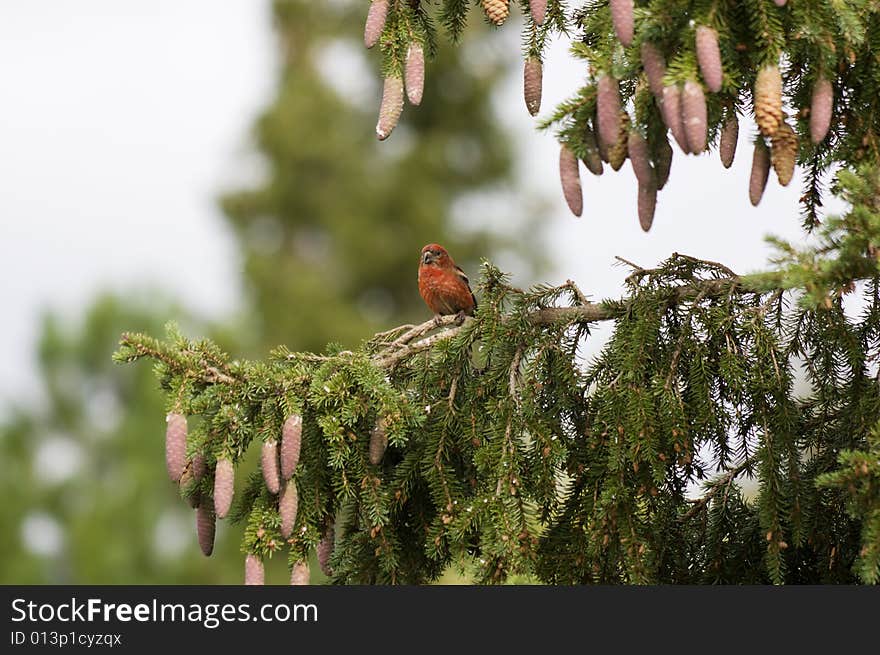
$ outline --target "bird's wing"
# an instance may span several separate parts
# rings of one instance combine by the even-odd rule
[[[455,268],[456,274],[463,280],[471,294],[473,302],[474,310],[477,306],[477,302],[475,297],[470,287],[469,283],[469,279],[461,267],[456,265]]]

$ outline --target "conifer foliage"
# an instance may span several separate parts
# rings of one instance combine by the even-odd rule
[[[843,170],[838,189],[852,209],[822,225],[816,245],[805,249],[777,240],[776,270],[741,277],[721,264],[675,254],[654,269],[631,265],[625,298],[591,303],[573,283],[520,290],[488,262],[483,268],[475,317],[450,316],[377,334],[353,351],[331,346],[323,355],[276,348],[266,362],[233,359],[208,340],[188,340],[171,325],[165,342],[142,334],[124,334],[116,360],[153,359],[170,411],[186,417],[186,468],[203,459],[200,474],[180,477],[181,494],[196,503],[200,545],[210,555],[215,519],[241,522],[248,582],[259,582],[265,558],[285,555],[297,585],[307,576],[302,564],[316,551],[321,566],[337,583],[421,583],[435,580],[450,565],[472,566],[477,581],[496,584],[516,574],[551,583],[803,583],[880,582],[880,271],[880,171],[864,167],[858,175]],[[613,321],[614,333],[597,358],[586,362],[580,352],[600,321]],[[264,470],[238,471],[244,451],[252,445],[277,460]],[[861,309],[845,311],[844,299],[859,296]]]
[[[608,101],[623,107],[626,121],[648,141],[654,167],[660,167],[671,134],[683,154],[699,155],[718,146],[721,133],[735,134],[729,124],[737,119],[753,125],[768,149],[781,148],[784,167],[779,180],[785,185],[791,160],[805,167],[807,192],[802,199],[805,225],[815,227],[821,202],[819,178],[834,164],[877,163],[880,116],[876,104],[880,74],[874,54],[880,46],[880,9],[874,1],[799,0],[789,3],[778,0],[634,0],[532,1],[483,0],[480,4],[487,21],[506,30],[511,7],[518,6],[522,13],[523,60],[527,62],[525,91],[528,110],[535,114],[541,78],[527,72],[542,61],[548,35],[561,32],[573,36],[572,53],[587,63],[584,85],[541,124],[547,128],[555,126],[560,143],[595,172],[591,151],[597,139],[605,162],[626,157],[626,134],[612,128],[620,123],[619,109],[611,116]],[[373,0],[366,12],[365,41],[380,44],[384,78],[401,79],[408,52],[415,43],[430,54],[436,43],[435,18],[439,18],[454,41],[461,33],[476,4],[462,0],[442,0],[436,17],[430,11],[433,2]],[[640,183],[639,194],[655,197],[657,189]],[[388,120],[380,121],[379,139],[388,138]],[[783,140],[772,141],[779,126],[787,126]],[[651,225],[654,207],[642,220],[645,230]],[[378,16],[382,17],[381,38],[376,37]]]

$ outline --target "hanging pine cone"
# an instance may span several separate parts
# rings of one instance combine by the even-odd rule
[[[608,150],[609,163],[614,171],[618,171],[626,160],[628,155],[628,139],[630,123],[630,119],[627,111],[621,111],[619,120],[620,130],[616,141],[612,147]]]
[[[279,499],[279,515],[281,519],[281,533],[284,538],[288,538],[292,533],[295,524],[298,507],[298,493],[295,481],[292,479],[287,481],[284,490]]]
[[[310,573],[308,563],[305,561],[298,561],[293,566],[291,572],[290,585],[296,586],[301,585],[310,585]]]
[[[578,160],[570,150],[563,144],[560,150],[559,166],[560,178],[564,196],[569,208],[576,217],[581,216],[583,207],[583,200],[579,173]]]
[[[194,480],[197,484],[203,478],[207,468],[204,455],[198,452],[193,455],[192,462],[192,472]]]
[[[386,420],[383,418],[379,418],[371,431],[369,446],[369,456],[370,462],[374,465],[378,465],[381,461],[388,444],[388,439],[386,431]]]
[[[170,479],[174,482],[178,482],[183,474],[186,463],[186,453],[187,421],[185,416],[176,412],[172,412],[166,415],[165,453],[166,459],[166,468]]]
[[[834,95],[832,83],[825,76],[819,76],[816,81],[813,89],[810,113],[810,123],[811,139],[813,143],[817,144],[824,140],[828,132],[831,121]]]
[[[734,109],[730,107],[728,115],[721,132],[719,148],[720,157],[724,168],[730,168],[734,160],[738,138],[738,120]]]
[[[722,64],[717,32],[711,27],[700,25],[696,31],[696,54],[702,76],[709,90],[716,93],[721,90],[723,78]]]
[[[372,0],[369,8],[364,31],[364,43],[367,48],[371,48],[376,45],[384,29],[387,17],[388,9],[388,0]]]
[[[411,105],[419,105],[422,99],[424,86],[425,70],[424,50],[422,44],[415,42],[410,44],[407,53],[405,65],[405,81],[407,97]]]
[[[655,186],[655,173],[650,161],[647,141],[637,130],[631,129],[628,135],[627,151],[635,175],[640,184]]]
[[[542,93],[542,65],[540,59],[531,56],[525,60],[524,67],[524,98],[527,109],[532,116],[536,116],[540,109]]]
[[[585,154],[582,160],[587,169],[594,175],[599,176],[603,174],[603,167],[601,155],[600,155],[595,135],[588,126],[584,133],[584,142]]]
[[[335,530],[332,522],[328,522],[323,536],[316,549],[318,562],[323,573],[328,576],[332,576],[332,569],[330,565],[330,561],[335,547]]]
[[[750,201],[753,206],[757,206],[760,202],[767,182],[770,166],[770,158],[768,150],[763,141],[759,138],[755,145],[749,184],[749,195]]]
[[[198,488],[189,489],[190,494],[186,495],[187,488],[194,484],[194,478],[192,470],[192,462],[188,462],[179,481],[179,488],[187,503],[193,508],[197,508],[200,503],[201,495]]]
[[[754,105],[756,120],[762,135],[767,136],[772,136],[783,117],[782,110],[782,81],[778,66],[770,65],[759,70],[754,89]]]
[[[617,37],[625,47],[629,47],[632,43],[634,32],[634,4],[633,0],[610,0],[609,4],[612,21]]]
[[[788,0],[774,0],[775,4],[780,7],[782,7],[786,5],[786,1]]]
[[[216,517],[222,519],[227,515],[232,504],[234,487],[234,468],[230,459],[222,458],[217,460],[215,471],[214,488],[214,506]]]
[[[509,0],[481,0],[483,9],[486,15],[491,22],[497,26],[501,26],[508,17],[510,12],[509,5]]]
[[[652,225],[655,213],[657,190],[655,185],[651,184],[639,184],[638,189],[638,202],[637,200],[639,221],[641,227],[643,231],[648,232]]]
[[[215,514],[213,509],[208,502],[201,502],[197,508],[196,513],[196,523],[197,535],[200,548],[205,556],[209,556],[212,554],[216,527]]]
[[[685,135],[684,126],[682,121],[681,100],[681,91],[677,85],[670,85],[663,88],[661,104],[661,114],[667,127],[671,132],[675,140],[681,149],[685,154],[689,153],[688,143]]]
[[[529,0],[530,12],[532,18],[536,25],[543,25],[545,19],[547,6],[547,0]]]
[[[293,474],[297,466],[300,456],[302,436],[302,416],[298,414],[292,414],[285,421],[282,427],[282,437],[280,458],[281,462],[281,473],[284,480],[289,479]]]
[[[403,109],[404,101],[404,87],[402,78],[390,76],[385,78],[378,122],[376,128],[377,136],[379,140],[386,140],[396,126],[398,122]]]
[[[651,90],[653,94],[658,101],[662,99],[664,86],[663,81],[666,71],[666,63],[664,57],[656,47],[648,41],[643,41],[641,48],[641,58],[643,67]]]
[[[597,98],[596,111],[598,127],[598,135],[600,142],[609,149],[617,141],[620,130],[620,118],[621,104],[617,80],[609,75],[601,75],[597,81]]]
[[[278,455],[277,442],[273,440],[263,442],[261,453],[261,468],[265,484],[270,493],[277,494],[280,490],[280,482],[278,462]]]
[[[245,585],[265,585],[265,575],[263,561],[255,555],[250,553],[246,556],[245,565]]]
[[[771,162],[781,185],[786,186],[790,183],[794,171],[798,149],[798,138],[791,126],[783,120],[780,124],[771,140]]]
[[[653,162],[656,176],[656,186],[658,191],[662,189],[668,181],[673,157],[673,150],[667,139],[663,138],[656,146]]]
[[[702,86],[693,80],[688,80],[684,85],[681,101],[682,120],[689,151],[694,154],[700,154],[706,149],[707,141],[707,108]]]

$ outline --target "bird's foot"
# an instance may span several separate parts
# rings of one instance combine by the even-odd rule
[[[433,319],[435,327],[440,327],[442,320],[442,316],[439,314],[435,314],[434,319]]]
[[[455,323],[458,327],[459,326],[463,324],[466,317],[465,311],[461,310],[463,311],[459,311],[456,315]]]

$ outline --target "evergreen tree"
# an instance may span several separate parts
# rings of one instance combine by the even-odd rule
[[[647,230],[671,152],[667,130],[686,152],[701,152],[718,139],[726,162],[735,112],[753,111],[758,129],[751,194],[758,203],[771,165],[785,184],[796,159],[808,166],[807,227],[816,228],[819,174],[834,163],[843,165],[836,187],[851,209],[821,225],[810,248],[779,242],[774,270],[742,276],[722,264],[677,254],[653,269],[632,265],[624,298],[590,303],[573,283],[519,289],[487,261],[479,285],[479,307],[473,319],[455,316],[380,332],[353,350],[330,346],[321,355],[278,346],[264,362],[234,359],[209,340],[192,341],[173,328],[164,343],[144,334],[124,333],[117,360],[154,359],[169,411],[188,417],[188,434],[169,432],[170,448],[187,467],[200,457],[205,473],[180,485],[203,509],[244,523],[243,547],[252,571],[278,552],[286,554],[296,582],[312,552],[336,583],[417,583],[435,580],[449,564],[473,565],[479,582],[501,582],[518,573],[553,583],[876,583],[880,578],[880,407],[876,362],[880,355],[880,206],[880,171],[873,145],[877,8],[871,2],[778,1],[595,0],[568,11],[559,0],[524,2],[527,56],[539,57],[546,32],[574,26],[580,33],[574,49],[591,62],[590,80],[574,100],[558,109],[566,197],[577,210],[577,160],[596,170],[604,159],[617,169],[628,155],[639,178],[642,226]],[[430,53],[434,37],[421,3],[372,0],[364,40],[381,44],[385,80],[408,78],[407,59],[414,43]],[[593,324],[613,320],[614,334],[595,362],[578,356]],[[440,17],[455,37],[461,33],[470,2],[443,0]],[[379,136],[385,138],[397,118],[400,85],[387,81]],[[510,13],[508,0],[482,0],[484,14],[497,26]],[[261,470],[250,471],[238,462],[254,441],[263,453]],[[801,107],[810,96],[810,109],[787,117],[784,97]],[[864,307],[853,315],[844,299],[858,290]],[[229,511],[235,472],[247,482]],[[805,396],[792,389],[799,373],[810,386]],[[535,65],[530,74],[527,106],[534,107]],[[758,486],[752,495],[743,483],[751,478]]]

